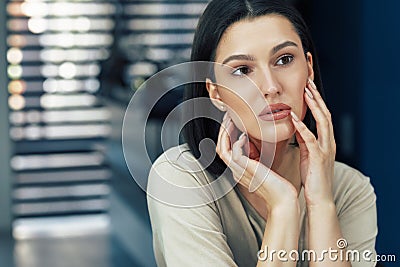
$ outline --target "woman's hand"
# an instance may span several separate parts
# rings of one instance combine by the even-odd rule
[[[279,208],[286,210],[290,209],[299,212],[298,196],[297,191],[292,184],[263,164],[259,162],[259,154],[255,146],[250,142],[245,134],[242,134],[237,141],[238,130],[231,119],[226,113],[220,129],[216,151],[220,157],[231,170],[236,181],[252,192],[255,183],[255,193],[260,197],[266,201],[268,213]],[[246,155],[243,154],[243,150],[245,150]]]
[[[316,87],[313,81],[309,79],[306,90],[304,94],[305,99],[316,121],[318,140],[315,136],[296,115],[292,112],[292,120],[296,129],[296,137],[299,144],[300,152],[300,168],[302,184],[303,183],[306,202],[308,206],[313,206],[321,204],[328,204],[333,203],[332,186],[332,180],[334,173],[334,165],[336,150],[331,115]]]

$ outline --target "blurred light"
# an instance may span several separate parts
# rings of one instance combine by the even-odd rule
[[[86,17],[80,17],[74,20],[73,19],[72,25],[73,23],[73,29],[80,32],[86,32],[90,30],[91,24],[90,20]]]
[[[30,92],[37,93],[42,93],[43,91],[43,90],[42,86],[43,82],[39,80],[17,80],[21,82],[24,89],[24,92],[27,92],[32,93]]]
[[[23,94],[26,90],[26,83],[24,81],[20,80],[12,80],[14,81],[10,81],[8,85],[8,90],[10,94]]]
[[[145,79],[141,77],[138,77],[134,79],[132,85],[133,83],[133,88],[131,88],[135,90],[138,89],[145,81]]]
[[[111,126],[107,125],[99,124],[87,124],[85,125],[65,125],[67,126],[60,125],[50,126],[46,126],[44,130],[44,137],[47,139],[59,139],[64,138],[68,139],[73,138],[87,138],[108,137],[112,131]]]
[[[97,91],[100,87],[100,83],[97,79],[75,80],[71,79],[67,80],[61,79],[47,78],[43,83],[43,90],[46,92],[50,93],[61,92],[61,93],[68,92],[72,92],[85,91],[90,92],[92,93]]]
[[[10,135],[11,139],[16,140],[20,140],[24,138],[24,129],[21,127],[13,127],[11,128],[10,129]]]
[[[10,132],[11,138],[15,141],[24,140],[31,140],[46,139],[50,140],[55,139],[72,139],[95,138],[103,138],[108,137],[111,133],[112,129],[110,125],[102,124],[87,124],[83,125],[59,125],[43,126],[31,125],[23,127],[12,127]]]
[[[191,44],[193,39],[193,34],[191,33],[179,34],[165,33],[161,34],[157,34],[151,33],[153,34],[147,34],[131,35],[128,40],[130,45],[186,45],[184,44],[189,45]]]
[[[35,2],[23,2],[20,7],[23,14],[29,17],[36,17],[41,16],[43,17],[47,15],[48,13],[48,7],[46,3],[38,2],[39,1]]]
[[[137,4],[127,5],[124,10],[126,14],[133,15],[200,15],[207,4],[196,4],[192,3],[184,4],[167,4],[153,3],[151,4]]]
[[[56,77],[58,74],[58,66],[56,65],[45,65],[41,67],[41,74],[45,77]]]
[[[105,108],[92,108],[94,109],[62,110],[40,111],[35,110],[25,111],[18,111],[10,112],[9,116],[10,122],[14,125],[21,125],[27,123],[37,123],[35,124],[44,123],[48,124],[57,123],[71,123],[94,122],[108,122],[111,117],[110,112]]]
[[[40,45],[45,46],[51,46],[66,47],[64,48],[76,46],[93,47],[108,46],[113,43],[113,38],[111,34],[101,33],[53,33],[55,34],[48,33],[44,33],[39,37],[39,41]]]
[[[27,42],[25,37],[21,35],[16,35],[16,34],[14,35],[9,35],[7,38],[7,43],[9,46],[18,47],[22,47],[26,45],[27,43]]]
[[[28,27],[31,32],[37,34],[45,32],[47,28],[47,20],[46,20],[42,18],[30,18],[28,21]]]
[[[40,51],[40,58],[42,61],[59,62],[64,61],[67,54],[65,50],[61,49],[44,49]]]
[[[11,124],[17,125],[24,124],[25,122],[25,113],[21,111],[17,111],[15,112],[10,112],[9,117],[9,121],[10,119]]]
[[[25,98],[23,96],[19,95],[10,95],[8,101],[9,107],[14,110],[20,110],[24,108],[25,106]]]
[[[71,62],[66,62],[62,64],[61,64],[59,68],[58,72],[60,76],[66,79],[70,79],[74,77],[76,77],[75,76],[77,72],[76,65]]]
[[[8,67],[8,76],[12,79],[17,79],[21,78],[23,71],[22,67],[19,65],[11,65],[9,66]]]
[[[150,48],[152,49],[148,49],[146,56],[148,59],[156,61],[163,60],[169,60],[173,58],[174,54],[171,50],[167,49],[166,49]]]
[[[70,197],[100,196],[107,195],[110,191],[109,185],[99,184],[92,184],[90,185],[76,185],[62,186],[40,187],[28,187],[18,188],[14,190],[13,194],[13,198],[19,200],[31,200],[51,198]]]
[[[77,84],[78,82],[75,80],[58,80],[51,78],[49,78],[45,80],[43,84],[43,89],[45,92],[52,93],[59,92],[63,87],[64,89],[64,91],[62,92],[74,91],[76,90]],[[63,84],[64,86],[60,85]]]
[[[33,110],[26,113],[26,119],[28,123],[40,123],[41,121],[41,113],[39,111]]]
[[[158,68],[156,65],[146,62],[141,62],[130,66],[128,70],[129,75],[132,76],[150,76],[157,72]]]
[[[70,216],[66,217],[49,217],[16,219],[13,223],[12,230],[13,228],[13,237],[18,240],[37,238],[60,238],[84,236],[86,237],[91,234],[102,235],[109,232],[110,224],[110,220],[108,215],[101,214],[101,215]],[[18,246],[15,248],[17,256],[28,255],[23,251],[21,251],[22,247]]]
[[[50,77],[55,77],[59,76],[65,79],[70,79],[75,77],[76,76],[84,77],[87,76],[91,77],[96,76],[100,73],[100,66],[96,63],[93,64],[77,65],[71,62],[65,62],[59,66],[57,65],[50,65],[50,64],[43,66],[41,70],[41,74],[45,77],[52,78]]]
[[[112,15],[116,12],[114,4],[96,3],[84,3],[74,2],[76,3],[70,2],[54,2],[52,3],[48,3],[49,14],[51,14],[54,16],[77,16],[81,15],[85,16],[96,15],[98,16],[103,15]]]
[[[101,70],[99,65],[97,64],[89,64],[91,65],[87,65],[87,69],[86,68],[86,67],[81,66],[82,69],[81,68],[81,73],[88,76],[97,76],[100,72]],[[87,70],[85,74],[85,72],[83,70]]]
[[[40,97],[40,103],[43,108],[54,108],[73,107],[88,106],[92,106],[96,104],[97,100],[96,96],[88,94],[70,95],[52,95],[46,94]]]
[[[88,92],[94,93],[98,91],[100,87],[100,82],[96,79],[90,79],[85,81],[85,88],[86,88]]]
[[[7,28],[11,31],[15,32],[22,31],[26,31],[28,30],[27,25],[27,21],[24,19],[9,19],[7,22]]]
[[[14,204],[13,211],[16,215],[36,215],[46,213],[44,214],[52,213],[79,212],[98,211],[102,211],[109,208],[109,201],[106,199],[95,199],[93,200],[86,200],[64,201],[41,202],[39,203],[30,203]],[[83,234],[84,230],[81,230],[81,234]],[[63,231],[64,235],[67,231]],[[65,217],[62,218],[65,220]]]
[[[62,31],[60,32],[74,31],[85,32],[90,30],[90,20],[86,17],[81,17],[79,18],[63,18],[51,19],[48,21],[52,24],[50,25],[49,26],[49,30],[54,31]]]
[[[173,18],[175,19],[133,19],[129,21],[127,27],[132,30],[174,30],[179,29],[192,30],[196,28],[196,26],[198,19],[179,19]]]
[[[25,127],[25,139],[32,140],[37,140],[41,138],[42,136],[42,128],[40,126],[32,125],[34,126],[29,126]]]
[[[49,62],[58,63],[64,61],[84,62],[91,61],[97,61],[106,59],[109,57],[109,53],[106,49],[102,48],[86,49],[65,49],[51,48],[47,48],[40,51],[40,59],[45,62]]]
[[[21,10],[21,4],[19,3],[8,3],[7,6],[7,13],[13,16],[18,16],[22,15]]]
[[[12,158],[10,163],[12,168],[15,170],[28,170],[48,168],[59,168],[74,167],[93,166],[97,166],[103,163],[104,159],[104,155],[98,152],[91,152],[89,153],[75,153],[57,154],[43,155],[39,154],[35,155],[17,155]]]
[[[14,64],[18,64],[22,61],[23,57],[22,51],[18,48],[10,48],[7,52],[7,59],[9,63]]]
[[[96,168],[97,169],[90,169],[86,170],[82,169],[76,170],[66,170],[50,171],[44,170],[37,172],[21,173],[15,174],[16,181],[20,184],[42,184],[58,182],[78,182],[99,181],[110,180],[112,176],[112,172],[110,170],[101,168],[100,169]]]
[[[68,122],[77,122],[100,121],[106,121],[111,118],[111,114],[107,109],[103,108],[98,108],[94,109],[84,110],[48,111],[44,111],[42,114],[42,118],[43,122],[47,123]]]
[[[71,47],[75,45],[75,43],[74,34],[70,33],[60,33],[56,34],[44,34],[39,37],[39,43],[44,46],[54,46],[67,47]]]
[[[72,122],[95,121],[107,121],[111,116],[110,112],[106,109],[102,108],[104,109],[83,110],[51,111],[47,111],[43,112],[43,122],[49,123],[60,122]]]

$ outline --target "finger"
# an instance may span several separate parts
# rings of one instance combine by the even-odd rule
[[[232,122],[228,122],[227,125],[221,127],[221,131],[218,143],[219,147],[219,152],[222,154],[227,153],[231,151],[231,141],[229,136],[228,129],[230,126]]]
[[[265,181],[268,175],[271,171],[271,170],[257,161],[249,159],[249,158],[242,155],[238,158],[237,163],[240,167],[244,168],[248,171],[249,183],[248,188],[249,192],[255,192]]]
[[[322,110],[320,106],[315,100],[311,92],[308,88],[305,88],[305,92],[304,94],[305,100],[307,104],[310,109],[313,116],[315,118],[318,137],[318,140],[321,145],[321,146],[326,147],[326,144],[330,142],[331,139],[330,134],[330,127],[328,119],[325,114]]]
[[[300,151],[300,155],[301,159],[305,159],[308,158],[308,153],[309,153],[306,145],[305,142],[301,136],[298,131],[295,132],[297,143],[298,141]]]
[[[296,129],[299,133],[306,146],[309,153],[318,153],[319,146],[315,136],[314,135],[301,120],[299,120],[298,116],[292,111],[291,110],[292,121]]]
[[[243,150],[242,148],[243,146],[246,142],[246,138],[245,133],[242,133],[239,139],[233,144],[232,151],[233,160],[236,161],[240,157],[243,155]]]
[[[332,120],[331,114],[326,105],[315,84],[311,79],[308,79],[307,87],[310,88],[315,101],[318,105],[322,111],[325,115],[327,119],[329,135],[330,139],[329,140],[331,144],[334,143],[334,133],[333,129]]]
[[[328,116],[330,113],[319,91],[318,91],[316,86],[312,79],[308,79],[307,88],[311,89],[312,94],[314,98],[317,103],[321,108],[324,113],[324,114]]]
[[[216,151],[219,155],[221,151],[221,149],[222,135],[225,130],[226,125],[225,127],[225,125],[229,122],[225,120],[224,119],[221,123],[218,135],[216,149]]]

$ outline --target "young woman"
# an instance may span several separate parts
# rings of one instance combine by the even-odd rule
[[[225,87],[217,71],[202,83],[194,83],[187,87],[186,101],[207,96],[224,117],[220,126],[205,118],[195,118],[184,127],[185,144],[167,151],[154,164],[148,180],[148,204],[153,232],[155,254],[158,266],[337,266],[374,266],[375,242],[377,231],[375,194],[368,178],[358,171],[342,163],[335,161],[335,145],[331,115],[323,100],[321,77],[314,47],[308,29],[298,12],[283,1],[253,0],[213,0],[208,5],[199,22],[194,39],[191,61],[213,61],[217,65],[231,69],[228,76],[242,86]],[[165,190],[157,181],[161,178],[188,188],[203,186],[217,179],[231,180],[238,182],[234,189],[197,207],[178,207],[150,197]],[[199,148],[204,139],[213,139],[218,156],[214,158]],[[191,158],[205,168],[200,173],[184,162],[184,158]],[[243,88],[244,80],[251,80],[254,89]],[[181,197],[192,200],[198,197],[189,193]]]

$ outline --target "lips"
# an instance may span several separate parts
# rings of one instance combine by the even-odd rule
[[[290,114],[291,107],[285,104],[281,103],[276,103],[278,104],[273,104],[268,106],[263,109],[259,115],[260,119],[267,121],[278,120],[285,118]]]

